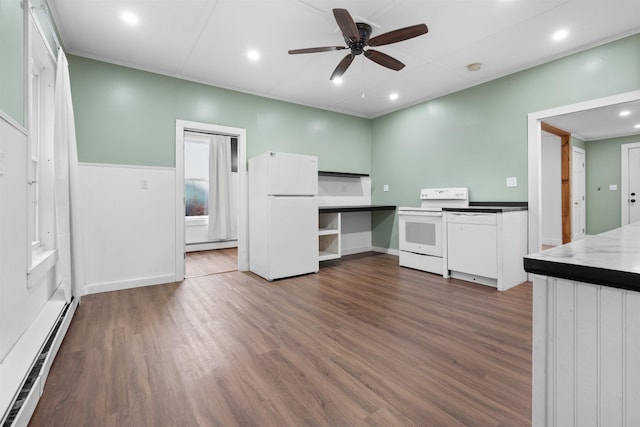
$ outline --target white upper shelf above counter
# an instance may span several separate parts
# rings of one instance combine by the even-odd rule
[[[371,206],[371,178],[367,174],[336,172],[318,171],[318,204],[320,208],[327,206]]]

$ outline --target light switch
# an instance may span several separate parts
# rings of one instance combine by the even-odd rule
[[[148,183],[146,179],[142,179],[140,182],[140,188],[143,189],[148,189]]]
[[[383,186],[383,190],[384,192],[388,192],[389,190],[389,186],[388,184],[384,184]]]
[[[506,186],[509,187],[517,187],[517,177],[508,177],[506,180]]]
[[[609,185],[609,190],[612,191],[617,191],[617,184],[613,184]]]

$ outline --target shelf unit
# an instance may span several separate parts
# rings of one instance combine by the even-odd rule
[[[323,261],[340,258],[341,256],[341,237],[340,233],[341,225],[341,214],[338,212],[332,212],[330,213],[319,213],[318,245],[319,249],[319,261]]]

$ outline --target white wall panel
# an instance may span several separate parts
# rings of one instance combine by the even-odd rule
[[[0,118],[0,151],[3,157],[0,178],[0,360],[1,362],[32,320],[27,304],[28,297],[26,281],[28,241],[27,228],[27,136],[11,124]],[[40,310],[46,299],[34,309]]]
[[[640,426],[640,293],[554,278],[534,276],[533,396],[533,426],[583,427]]]
[[[87,263],[86,272],[88,293],[171,282],[175,276],[175,169],[108,165],[82,164],[80,168],[82,212],[84,216],[85,241]]]
[[[364,212],[343,212],[341,215],[341,251],[342,255],[346,255],[370,251],[372,250],[371,214],[371,212],[368,211]]]

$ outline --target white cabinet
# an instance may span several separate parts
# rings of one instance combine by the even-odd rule
[[[323,261],[327,260],[336,259],[341,257],[341,216],[340,212],[331,212],[329,213],[319,213],[318,243],[319,251],[319,261]]]
[[[497,213],[483,213],[469,214],[452,212],[448,214],[448,269],[469,274],[493,279],[497,279]]]
[[[490,212],[481,212],[471,210],[465,211],[445,212],[445,242],[446,248],[444,252],[446,269],[445,277],[449,276],[494,287],[502,291],[526,281],[526,274],[523,267],[523,258],[526,254],[527,246],[527,222],[526,211]]]

